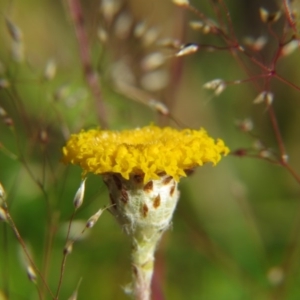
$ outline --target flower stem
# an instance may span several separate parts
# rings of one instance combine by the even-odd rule
[[[149,235],[141,232],[135,235],[133,239],[132,256],[133,278],[133,292],[136,300],[151,300],[151,283],[153,274],[154,266],[154,254],[159,240],[162,234],[162,233],[158,231],[153,234],[153,232],[149,232]]]

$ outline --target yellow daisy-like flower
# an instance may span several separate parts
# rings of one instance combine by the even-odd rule
[[[111,206],[111,212],[127,234],[132,238],[132,252],[131,256],[133,273],[132,294],[138,299],[149,300],[151,296],[151,283],[154,265],[154,253],[163,232],[169,228],[179,197],[178,184],[179,178],[186,175],[186,171],[209,162],[217,164],[223,155],[226,155],[229,151],[222,140],[215,140],[208,136],[204,129],[196,130],[187,129],[183,130],[178,130],[168,127],[162,128],[153,125],[133,130],[115,131],[93,129],[72,135],[63,149],[63,162],[80,165],[83,170],[84,175],[89,172],[101,174],[108,189]],[[76,206],[80,202],[76,201]]]
[[[178,130],[168,127],[162,128],[152,125],[132,130],[116,131],[112,131],[96,129],[85,131],[72,135],[63,149],[63,161],[66,163],[77,164],[84,170],[84,174],[91,172],[96,174],[119,173],[123,178],[128,179],[132,175],[140,175],[144,177],[144,183],[151,179],[158,179],[160,173],[165,173],[173,177],[177,182],[181,176],[187,176],[185,171],[208,162],[215,164],[218,163],[222,155],[228,154],[229,150],[225,145],[223,141],[219,139],[216,141],[208,135],[204,129],[196,130],[186,129],[182,130]]]

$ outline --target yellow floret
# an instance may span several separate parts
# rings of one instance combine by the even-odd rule
[[[91,172],[96,174],[113,173],[119,173],[127,180],[131,174],[139,174],[144,175],[144,183],[149,180],[158,178],[159,173],[164,172],[173,177],[178,181],[181,176],[186,176],[185,171],[204,164],[211,161],[214,165],[221,159],[221,155],[227,155],[229,150],[221,139],[216,141],[209,137],[204,129],[196,130],[186,129],[181,131],[168,127],[162,128],[153,125],[132,130],[117,131],[113,131],[94,129],[71,135],[71,136],[63,150],[63,161],[66,163],[77,164],[83,169],[84,174]]]

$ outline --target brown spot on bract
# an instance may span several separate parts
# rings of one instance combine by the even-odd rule
[[[122,188],[122,183],[120,179],[117,175],[112,175],[113,179],[118,190],[121,190]]]
[[[163,172],[159,172],[158,175],[159,176],[161,177],[166,175],[166,172],[162,171]]]
[[[166,185],[174,178],[171,176],[167,176],[169,177],[164,178],[163,183],[165,185]]]
[[[184,172],[185,172],[187,176],[189,176],[193,174],[195,170],[193,169],[185,169]]]
[[[126,190],[125,189],[121,189],[121,200],[124,204],[128,204],[127,203],[129,200],[128,194]]]
[[[134,181],[139,184],[143,182],[144,178],[144,175],[142,174],[138,174],[134,175]]]
[[[147,205],[145,203],[142,208],[142,211],[143,217],[147,217],[147,216],[149,209]]]
[[[160,195],[157,195],[154,200],[153,205],[154,208],[158,208],[159,207],[161,202],[161,198]]]
[[[170,190],[170,196],[173,196],[175,189],[175,185],[173,185]]]
[[[143,190],[146,192],[151,192],[153,189],[153,181],[149,181],[144,187]]]

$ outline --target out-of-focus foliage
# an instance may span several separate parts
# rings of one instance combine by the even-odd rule
[[[161,292],[165,299],[213,299],[299,299],[300,262],[299,235],[300,218],[299,209],[300,174],[299,105],[299,32],[291,27],[298,1],[293,1],[293,7],[286,6],[292,1],[190,1],[197,12],[166,0],[120,2],[110,15],[99,1],[81,1],[84,19],[84,28],[88,41],[91,72],[84,70],[80,42],[67,4],[73,1],[4,1],[0,3],[0,180],[5,190],[9,213],[28,248],[32,259],[55,296],[58,287],[69,220],[74,212],[73,199],[81,181],[81,172],[76,166],[67,167],[61,163],[61,150],[70,133],[99,126],[102,116],[89,76],[98,73],[107,126],[112,129],[134,128],[152,123],[178,127],[205,128],[215,137],[221,137],[233,152],[215,168],[205,166],[180,182],[181,196],[172,227],[165,235],[157,252],[154,282],[154,297]],[[130,244],[107,210],[94,227],[80,234],[86,221],[110,200],[100,177],[89,175],[86,184],[84,202],[74,216],[71,235],[77,239],[67,259],[59,299],[68,299],[78,286],[78,299],[128,299],[122,289],[130,280]],[[32,299],[51,298],[38,274],[35,284],[28,279],[28,267],[32,267],[8,223],[0,222],[0,299]],[[224,37],[224,33],[231,37],[230,41]]]

